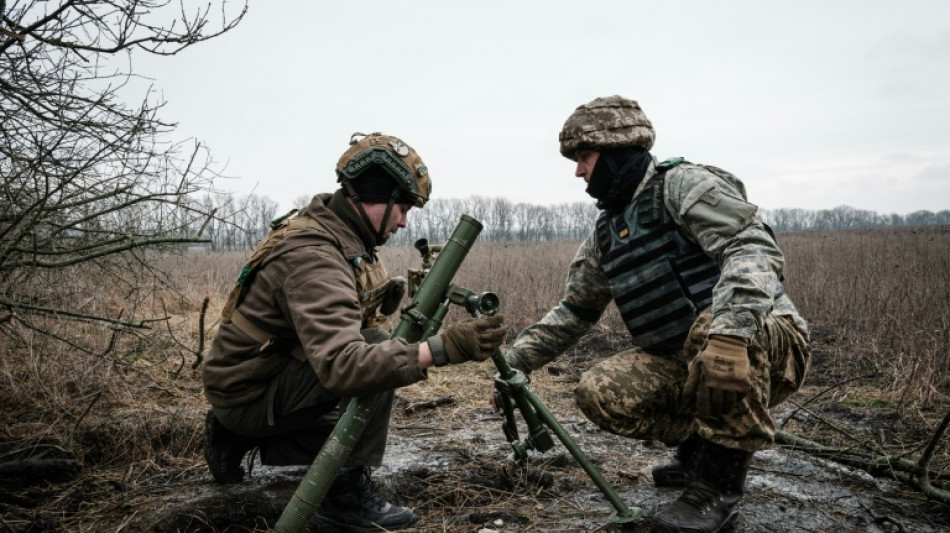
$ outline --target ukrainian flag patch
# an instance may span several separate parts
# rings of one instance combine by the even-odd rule
[[[620,238],[624,238],[628,236],[630,233],[629,229],[626,223],[622,223],[617,229],[618,235]]]

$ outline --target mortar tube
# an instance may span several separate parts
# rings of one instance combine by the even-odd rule
[[[360,437],[380,400],[381,395],[376,394],[352,400],[313,462],[272,530],[276,533],[298,533],[305,528],[325,497],[337,475]],[[482,223],[469,216],[463,214],[447,243],[443,246],[413,300],[415,306],[411,313],[404,310],[400,321],[390,338],[400,338],[410,342],[418,342],[423,340],[425,325],[417,320],[417,316],[431,317],[436,314],[441,303],[445,300],[450,284],[482,228]]]

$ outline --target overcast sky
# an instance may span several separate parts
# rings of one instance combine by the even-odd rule
[[[234,31],[171,58],[134,57],[136,73],[150,77],[167,102],[162,117],[178,123],[176,138],[194,137],[207,145],[232,179],[219,183],[225,189],[268,196],[287,209],[297,197],[335,189],[334,166],[353,132],[381,131],[401,137],[419,151],[431,171],[435,197],[502,196],[514,201],[547,204],[589,200],[571,162],[558,155],[557,135],[566,117],[579,105],[599,96],[618,94],[639,101],[658,133],[653,153],[661,159],[678,156],[728,169],[745,181],[751,200],[764,208],[797,207],[820,210],[844,204],[883,213],[950,209],[950,1],[596,1],[365,1],[300,2],[252,0],[246,18]]]

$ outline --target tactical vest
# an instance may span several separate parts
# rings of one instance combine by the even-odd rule
[[[609,281],[611,292],[622,318],[636,345],[655,352],[670,353],[681,349],[689,330],[699,313],[712,303],[712,291],[720,277],[720,266],[685,235],[666,210],[663,198],[665,172],[683,162],[682,157],[658,163],[656,173],[622,213],[614,214],[604,211],[596,222],[596,233],[601,252],[601,265]]]
[[[271,230],[258,246],[245,265],[229,295],[221,314],[222,323],[227,324],[232,323],[243,332],[261,344],[261,352],[277,345],[286,345],[299,360],[304,358],[302,347],[296,338],[288,339],[262,329],[238,311],[238,307],[246,294],[257,273],[266,261],[277,257],[272,255],[273,250],[290,235],[303,230],[310,229],[326,232],[325,228],[316,220],[309,217],[293,216],[297,210],[293,211],[271,222]],[[363,324],[363,328],[371,327],[390,329],[387,317],[376,312],[388,290],[389,275],[381,261],[369,262],[360,257],[348,259],[354,273]]]

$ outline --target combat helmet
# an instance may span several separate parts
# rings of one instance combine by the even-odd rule
[[[580,106],[568,117],[559,135],[560,153],[565,157],[574,160],[576,152],[581,149],[601,150],[625,147],[638,147],[649,152],[654,143],[655,132],[650,121],[646,116],[636,101],[615,95],[606,97],[600,97]]]
[[[423,207],[428,200],[431,192],[431,183],[428,169],[417,152],[399,138],[377,132],[368,134],[354,133],[350,139],[350,146],[339,159],[336,168],[338,179],[350,197],[358,202],[367,200],[359,198],[356,183],[368,170],[381,171],[394,180],[396,187],[393,191],[393,200],[411,204],[417,207]]]

